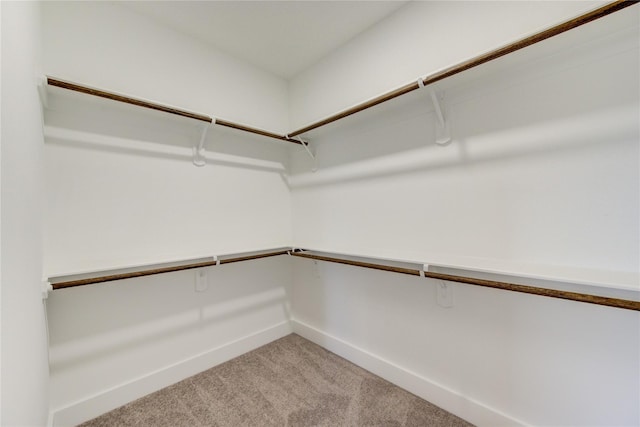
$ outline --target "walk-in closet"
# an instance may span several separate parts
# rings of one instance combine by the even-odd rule
[[[266,1],[201,1],[2,2],[0,6],[2,55],[0,171],[1,387],[1,426],[191,425],[196,426],[428,425],[441,426],[640,426],[640,5],[632,1]]]

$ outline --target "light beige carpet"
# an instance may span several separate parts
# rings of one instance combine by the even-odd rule
[[[137,400],[83,424],[84,427],[112,426],[307,426],[428,426],[467,427],[471,424],[418,397],[384,380],[307,340],[297,335],[292,334],[171,386]]]

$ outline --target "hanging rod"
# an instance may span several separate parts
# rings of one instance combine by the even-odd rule
[[[640,312],[640,301],[623,299],[527,285],[433,272],[373,262],[366,262],[345,258],[337,254],[331,254],[331,256],[314,254],[304,249],[274,249],[258,254],[252,253],[224,258],[213,257],[209,260],[201,262],[188,261],[182,264],[165,267],[143,268],[128,272],[97,275],[88,278],[65,280],[68,276],[50,277],[51,290],[55,290],[146,276],[233,263],[289,254],[293,256],[309,259],[342,264],[378,270],[447,281],[542,296],[631,310]]]
[[[202,262],[186,262],[183,264],[166,267],[140,269],[135,271],[120,273],[103,275],[74,280],[64,280],[65,276],[48,278],[51,284],[52,290],[62,289],[126,279],[166,273],[226,264],[258,259],[288,254],[290,252],[285,249],[279,249],[257,254],[244,255],[228,258],[222,258],[218,259],[214,257],[210,260]]]
[[[213,118],[206,115],[191,112],[147,101],[127,96],[66,81],[56,78],[47,76],[47,83],[48,85],[115,101],[168,113],[201,121],[209,123],[214,123]],[[301,145],[299,141],[287,138],[287,136],[274,133],[221,119],[216,119],[214,124],[226,127],[283,141],[296,144]]]
[[[492,288],[516,292],[575,301],[629,310],[640,311],[640,301],[629,300],[588,294],[533,286],[454,275],[419,270],[377,263],[357,261],[340,257],[334,254],[332,256],[316,255],[303,249],[292,251],[290,255],[309,259],[336,263],[390,272],[416,276],[424,275],[424,277],[472,285]]]
[[[428,85],[463,72],[522,49],[606,16],[638,3],[638,0],[617,0],[592,11],[504,46],[441,70],[424,78],[423,85]],[[289,137],[294,137],[357,113],[416,90],[420,88],[419,82],[415,81],[410,83],[316,122],[290,133]]]

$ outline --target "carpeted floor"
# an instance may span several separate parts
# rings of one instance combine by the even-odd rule
[[[123,426],[165,426],[169,427],[192,426],[439,426],[455,427],[472,425],[446,411],[403,390],[311,342],[297,335],[292,334],[171,386],[137,400],[83,424],[82,427]]]

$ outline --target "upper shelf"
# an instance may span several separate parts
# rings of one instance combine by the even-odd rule
[[[451,66],[422,78],[422,85],[418,80],[376,97],[289,133],[291,137],[301,135],[349,116],[419,89],[423,86],[427,86],[494,61],[505,56],[524,49],[571,30],[619,11],[633,5],[638,2],[618,0],[579,16],[532,35]],[[631,19],[635,17],[630,14]]]
[[[594,59],[606,61],[606,57],[613,53],[612,49],[638,49],[638,28],[640,23],[638,7],[630,8],[638,2],[615,2],[576,18],[507,45],[453,65],[421,78],[425,88],[435,90],[438,94],[446,93],[447,102],[453,96],[463,96],[467,93],[489,90],[509,80],[520,79],[525,74],[533,75],[584,63]],[[290,136],[300,135],[311,140],[334,130],[357,123],[370,123],[381,111],[381,104],[390,106],[384,112],[430,97],[422,92],[417,78],[413,82],[324,118],[290,133]]]
[[[271,132],[189,111],[160,104],[125,95],[51,77],[46,78],[48,86],[98,97],[217,125],[277,140],[304,146],[297,138],[312,131],[422,88],[447,80],[450,84],[459,84],[470,77],[468,71],[473,70],[480,72],[493,72],[499,69],[554,53],[585,41],[601,38],[621,28],[637,25],[638,18],[637,13],[620,14],[616,13],[638,3],[634,1],[618,0],[545,30],[441,70],[410,83],[284,135]],[[584,25],[596,21],[600,21],[600,25]],[[575,31],[577,27],[582,27],[582,31]],[[525,51],[534,53],[524,56]],[[606,20],[601,19],[616,14]],[[553,37],[554,43],[548,42]],[[535,45],[537,49],[530,49]],[[500,59],[506,57],[510,60]]]

